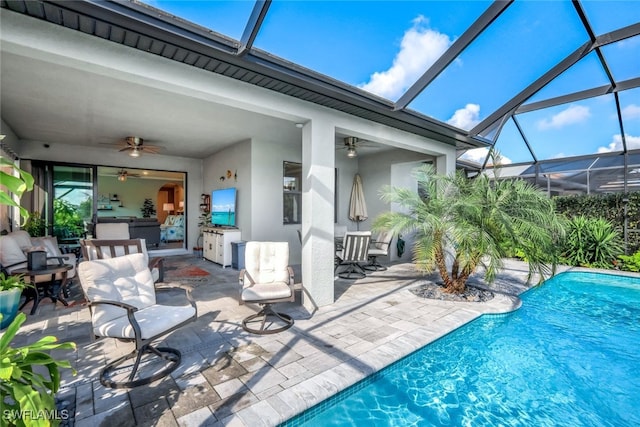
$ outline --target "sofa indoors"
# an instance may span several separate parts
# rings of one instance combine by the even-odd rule
[[[152,247],[157,248],[160,243],[160,224],[156,218],[121,217],[98,217],[97,222],[100,223],[127,223],[129,227],[130,239],[145,239],[148,248]]]
[[[161,236],[160,238],[161,242],[184,241],[184,215],[168,215],[166,218],[164,223],[160,226],[161,232]]]

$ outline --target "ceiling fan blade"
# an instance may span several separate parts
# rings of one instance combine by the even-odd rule
[[[144,146],[143,149],[143,151],[151,154],[156,154],[160,152],[160,147],[150,147]]]
[[[118,149],[119,152],[130,150],[133,148],[128,146],[123,148],[122,147],[119,151]]]

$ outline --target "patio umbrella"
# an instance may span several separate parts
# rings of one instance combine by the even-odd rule
[[[356,174],[354,178],[351,194],[350,204],[349,211],[349,217],[351,221],[356,221],[357,225],[357,229],[359,230],[359,223],[367,219],[368,217],[366,203],[364,196],[362,181],[360,175]]]

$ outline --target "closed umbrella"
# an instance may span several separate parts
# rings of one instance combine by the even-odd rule
[[[364,194],[362,182],[360,175],[356,174],[354,178],[351,194],[350,204],[349,211],[349,216],[350,220],[357,222],[357,228],[359,231],[359,223],[367,219],[368,217],[367,209]]]

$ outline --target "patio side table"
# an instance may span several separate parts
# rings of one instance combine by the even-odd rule
[[[12,271],[12,275],[23,275],[29,277],[30,283],[34,286],[24,290],[26,300],[18,309],[24,308],[29,301],[34,301],[30,314],[34,315],[39,304],[42,299],[47,297],[51,299],[54,304],[59,301],[65,306],[69,305],[62,295],[62,293],[67,283],[67,277],[68,271],[72,269],[72,265],[68,264],[62,264],[60,265],[47,265],[46,269],[32,270],[25,268],[16,269]],[[51,275],[51,281],[36,283],[36,276]],[[60,285],[57,287],[55,277],[57,273],[61,273],[62,277]]]

